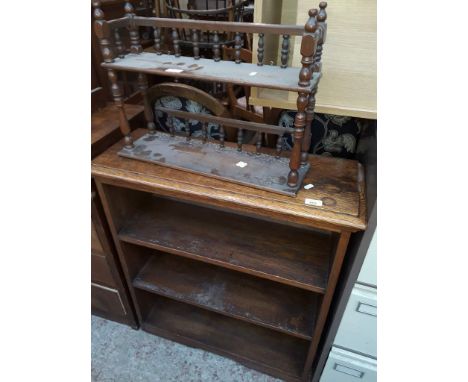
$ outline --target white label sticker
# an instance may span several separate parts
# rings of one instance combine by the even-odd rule
[[[254,76],[258,73],[256,72],[251,72],[250,71],[249,76]]]
[[[180,73],[184,71],[182,69],[170,68],[169,68],[164,70],[167,72],[176,73]]]
[[[236,163],[236,167],[237,166],[241,168],[243,168],[247,166],[247,163],[242,161],[238,161],[240,162]]]
[[[304,186],[304,189],[308,190],[314,187],[314,185],[312,184],[308,184]]]
[[[307,198],[305,199],[305,203],[306,205],[315,206],[322,206],[323,204],[322,200],[321,200]]]

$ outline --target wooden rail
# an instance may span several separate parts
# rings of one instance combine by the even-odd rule
[[[163,112],[173,116],[180,117],[180,118],[197,120],[201,122],[215,123],[226,126],[253,131],[258,131],[264,133],[279,135],[287,133],[293,133],[295,128],[271,125],[228,118],[205,114],[194,113],[161,107],[156,107],[155,110]]]

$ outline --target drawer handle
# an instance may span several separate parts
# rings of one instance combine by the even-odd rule
[[[335,363],[334,368],[335,371],[349,375],[357,378],[361,378],[364,376],[364,372],[342,365]]]
[[[369,304],[359,302],[357,307],[356,310],[357,312],[369,315],[375,317],[377,316],[377,307]]]

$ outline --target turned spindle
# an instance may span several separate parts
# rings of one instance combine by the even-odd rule
[[[155,27],[157,28],[154,28],[154,48],[156,52],[157,55],[161,55],[162,54],[161,49],[161,30],[159,27]]]
[[[327,18],[326,8],[328,3],[322,1],[319,5],[320,10],[317,17],[318,25],[319,38],[318,39],[316,52],[314,58],[314,72],[321,72],[321,60],[323,49],[323,45],[325,42],[326,38],[327,26],[326,22]]]
[[[135,16],[133,5],[128,0],[125,4],[124,9],[126,16],[131,20],[128,27],[130,40],[130,53],[140,54],[143,50],[142,46],[140,42],[139,30],[134,21]]]
[[[180,57],[181,56],[179,43],[179,39],[178,32],[176,28],[172,28],[172,36],[174,49],[174,53],[176,57]]]
[[[189,141],[190,141],[191,137],[190,122],[189,120],[185,120],[185,128],[186,140]]]
[[[139,73],[137,82],[139,90],[141,91],[144,105],[144,114],[149,134],[156,134],[156,126],[154,120],[154,116],[148,97],[147,93],[148,87],[148,82],[147,75],[143,73]]]
[[[167,123],[168,127],[169,125],[169,130],[171,137],[174,137],[175,135],[175,118],[172,116],[168,116]]]
[[[262,144],[262,132],[258,132],[257,134],[256,149],[256,154],[259,155],[260,155],[260,151]]]
[[[290,159],[290,171],[288,175],[288,184],[291,188],[297,186],[299,179],[298,170],[302,161],[302,157],[304,132],[304,128],[306,124],[306,115],[305,111],[309,98],[308,92],[299,90],[297,101],[297,113],[294,122],[294,134],[293,132],[294,143]],[[309,90],[312,73],[311,67],[313,63],[313,58],[315,53],[317,41],[316,30],[317,32],[317,22],[316,17],[318,12],[315,8],[309,11],[309,19],[305,25],[305,31],[302,38],[300,51],[302,58],[301,62],[302,66],[299,75],[299,80],[298,85],[303,88]]]
[[[220,125],[220,130],[219,134],[220,142],[220,147],[223,148],[224,148],[225,144],[225,133],[223,125]]]
[[[317,41],[317,37],[315,33],[317,30],[317,24],[316,17],[319,12],[315,9],[311,9],[309,12],[309,19],[305,26],[305,32],[302,38],[300,54],[301,53],[302,57],[301,61],[302,67],[299,74],[299,80],[298,85],[302,87],[309,87],[312,74],[311,67],[314,61],[314,57],[316,49]]]
[[[214,32],[213,41],[213,48],[214,60],[215,62],[219,62],[220,60],[220,49],[219,36],[217,31]]]
[[[277,139],[276,146],[276,158],[279,158],[281,154],[282,150],[283,140],[283,135],[279,135]]]
[[[202,125],[202,129],[203,143],[206,143],[208,139],[208,124],[207,122],[203,122]]]
[[[308,103],[306,109],[306,123],[302,145],[301,161],[301,165],[307,165],[309,158],[309,150],[310,148],[312,135],[311,132],[312,123],[314,118],[314,110],[316,101],[315,96],[317,92],[317,87],[314,87],[308,98]]]
[[[235,37],[235,62],[236,64],[240,64],[241,62],[240,55],[241,45],[241,34],[238,32],[236,32]]]
[[[196,60],[200,59],[199,40],[198,30],[194,29],[192,31],[192,37],[193,49],[194,59]]]
[[[282,36],[283,37],[281,53],[281,68],[286,68],[287,66],[289,54],[289,42],[290,36],[286,34]]]
[[[133,139],[131,135],[131,131],[125,110],[123,98],[123,94],[121,86],[119,85],[117,75],[115,71],[111,69],[108,69],[108,77],[110,81],[111,85],[111,92],[116,106],[117,106],[119,113],[119,123],[121,132],[124,137],[125,147],[126,148],[130,149],[134,147],[133,143]]]
[[[101,8],[101,1],[96,0],[92,2],[94,9],[93,15],[95,19],[94,24],[94,30],[99,42],[101,52],[104,62],[108,63],[112,63],[114,60],[114,53],[112,48],[111,35],[111,31],[107,21],[104,20],[104,14]]]
[[[243,131],[242,129],[238,129],[237,140],[237,149],[238,151],[242,151],[243,135]]]
[[[258,45],[257,52],[257,65],[259,66],[263,66],[264,54],[264,33],[259,33]]]
[[[294,143],[290,158],[290,171],[288,175],[288,184],[290,187],[294,187],[298,185],[299,177],[298,170],[301,164],[302,143],[304,131],[306,117],[305,113],[305,109],[308,101],[307,93],[300,92],[297,99],[297,107],[298,111],[295,117],[294,124],[294,131],[293,135]]]
[[[114,39],[116,50],[118,57],[122,58],[124,57],[124,53],[125,51],[124,46],[122,42],[118,28],[115,28],[114,31]]]

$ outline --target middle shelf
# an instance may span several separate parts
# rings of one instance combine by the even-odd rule
[[[283,285],[267,280],[255,277],[177,256],[157,252],[153,252],[148,259],[133,281],[133,287],[197,306],[216,312],[305,339],[311,339],[319,306],[321,296],[308,291]]]
[[[329,233],[302,229],[221,211],[212,208],[202,207],[168,199],[153,196],[143,200],[139,207],[127,212],[125,218],[121,220],[119,239],[125,242],[163,251],[197,260],[319,293],[324,293],[328,280],[328,274],[333,242],[333,236]]]

